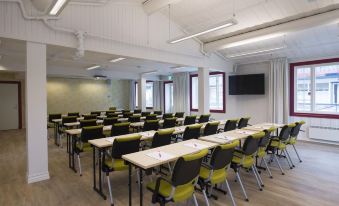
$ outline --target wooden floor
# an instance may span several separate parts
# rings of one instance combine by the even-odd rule
[[[24,130],[17,130],[13,131],[0,131],[0,205],[8,206],[9,205],[32,205],[36,206],[41,205],[79,205],[83,206],[88,205],[109,205],[109,201],[101,199],[92,189],[92,172],[91,167],[92,163],[91,154],[82,156],[83,164],[83,171],[84,175],[81,177],[73,172],[68,167],[68,161],[65,149],[57,148],[53,143],[52,139],[49,140],[49,164],[50,180],[30,185],[26,184],[26,155],[25,134]],[[241,173],[250,201],[245,203],[238,183],[234,182],[234,174],[231,170],[229,178],[232,190],[236,199],[237,205],[316,205],[314,206],[338,205],[339,197],[339,147],[312,144],[299,142],[298,148],[303,159],[303,163],[298,163],[295,154],[291,150],[291,153],[297,168],[288,171],[286,162],[282,160],[286,169],[286,175],[282,176],[276,166],[272,165],[274,178],[270,179],[266,173],[262,175],[265,185],[264,191],[260,192],[257,188],[253,176],[245,171]],[[120,206],[124,206],[128,204],[127,172],[120,172],[111,175],[115,205]],[[228,197],[216,192],[219,197],[218,201],[210,200],[211,205],[219,206],[224,205],[230,205],[230,201]],[[145,190],[144,205],[150,205],[150,201],[151,193]],[[133,205],[138,205],[138,194],[136,184],[134,184],[134,199]],[[203,201],[203,197],[199,192],[197,196],[200,205],[205,205]],[[107,195],[106,184],[104,188]]]

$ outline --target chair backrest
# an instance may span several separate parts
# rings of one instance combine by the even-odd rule
[[[118,123],[118,117],[107,117],[109,118],[104,118],[103,121],[103,125],[106,126],[112,125],[116,123]]]
[[[183,118],[185,113],[183,112],[176,112],[175,115],[175,117],[179,118]]]
[[[152,144],[151,148],[154,148],[167,145],[171,143],[171,141],[172,135],[175,130],[173,129],[161,129],[163,130],[158,130],[154,135],[153,137]]]
[[[166,118],[164,119],[163,128],[172,128],[176,126],[176,118],[174,117],[170,118]]]
[[[291,124],[285,125],[281,130],[279,134],[279,140],[282,141],[286,141],[290,136],[291,131],[294,126],[295,128],[295,124],[293,123]]]
[[[186,127],[183,135],[183,140],[196,139],[198,139],[200,136],[200,132],[202,125],[203,124],[193,124],[195,125],[190,125]]]
[[[124,137],[114,139],[113,145],[112,148],[112,157],[117,159],[118,157],[119,159],[124,155],[132,153],[137,152],[139,151],[141,135],[137,134],[131,134],[130,136]]]
[[[124,122],[122,123],[116,123],[112,125],[111,132],[111,136],[117,136],[122,135],[129,134],[129,129],[130,123],[128,122]]]
[[[61,119],[62,118],[62,114],[49,114],[48,121],[51,122],[52,122],[53,119]]]
[[[77,117],[75,116],[64,116],[66,117],[62,117],[62,125],[66,123],[70,123],[77,122]]]
[[[116,111],[116,107],[109,107],[109,110],[112,111]]]
[[[238,120],[236,119],[232,120],[227,120],[224,127],[224,132],[225,132],[237,129],[237,124]]]
[[[91,119],[93,120],[80,120],[80,128],[92,126],[97,126],[97,123],[95,119]]]
[[[144,122],[143,131],[158,130],[159,128],[159,120],[147,120]]]
[[[270,141],[271,133],[275,131],[273,130],[277,129],[273,127],[271,128],[270,128],[266,130],[264,130],[265,134],[264,137],[261,138],[259,143],[259,147],[264,147],[265,149],[268,145]]]
[[[86,143],[87,142],[90,140],[96,139],[103,138],[105,137],[103,133],[103,126],[90,126],[88,127],[83,127],[82,129],[80,138],[82,142]]]
[[[95,115],[84,115],[83,118],[84,116],[84,120],[97,119],[97,115],[93,114]]]
[[[186,116],[184,121],[184,125],[189,125],[197,123],[196,122],[196,116],[194,115],[190,115],[192,116]]]
[[[204,131],[203,135],[205,136],[209,135],[216,134],[219,126],[219,123],[221,122],[217,121],[213,121],[215,122],[211,122],[207,123],[204,129]]]
[[[129,122],[140,122],[141,120],[140,121],[141,116],[139,115],[133,115],[134,116],[130,116],[128,119]]]
[[[118,114],[116,113],[106,113],[106,115],[108,118],[117,117],[118,117]]]
[[[177,187],[178,186],[187,184],[191,182],[192,182],[192,187],[195,182],[194,182],[197,178],[199,174],[201,165],[203,158],[207,155],[208,151],[209,150],[205,149],[193,154],[187,155],[184,156],[179,158],[176,162],[174,167],[172,177],[171,179],[173,186]]]
[[[216,147],[213,151],[212,156],[210,162],[210,166],[211,166],[213,170],[217,170],[222,169],[224,168],[231,163],[233,157],[233,153],[235,149],[235,147],[239,145],[239,141],[234,141],[231,143],[227,144],[223,144]]]
[[[300,131],[302,125],[306,123],[303,121],[299,121],[301,122],[295,122],[295,127],[292,128],[290,134],[291,137],[297,137]]]
[[[242,119],[241,117],[238,123],[238,129],[240,129],[248,126],[248,124],[250,117],[243,117]]]
[[[66,115],[68,116],[74,116],[79,117],[79,115],[80,117],[79,112],[71,112]]]
[[[201,115],[199,118],[199,123],[203,123],[208,122],[210,118],[210,114],[203,114],[205,115]]]
[[[99,116],[101,115],[101,112],[99,111],[93,111],[89,114]]]
[[[150,115],[150,112],[141,112],[141,116],[146,116]]]
[[[260,140],[265,136],[265,132],[258,132],[258,133],[251,135],[248,137],[246,139],[243,145],[243,148],[242,148],[244,155],[248,156],[250,155],[254,155],[258,149]]]
[[[122,110],[123,115],[125,113],[130,113],[130,110]]]
[[[146,116],[146,120],[157,120],[157,115],[155,114],[150,114]]]
[[[133,114],[132,112],[126,112],[124,113],[123,114],[124,119],[125,118],[128,118],[134,115]]]
[[[154,111],[153,113],[157,115],[162,115],[162,111],[158,110],[160,111]]]
[[[141,109],[136,109],[132,112],[134,112],[134,114],[140,114],[141,113]]]
[[[173,116],[173,114],[171,113],[164,113],[163,115],[163,119],[170,118],[174,117]]]
[[[114,111],[108,110],[110,111],[106,111],[105,113],[106,117],[108,114],[115,114],[115,111]]]

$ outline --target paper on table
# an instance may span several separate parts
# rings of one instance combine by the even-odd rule
[[[115,138],[111,137],[112,138],[106,138],[105,140],[109,142],[113,143]]]
[[[184,146],[190,147],[198,149],[202,149],[206,148],[206,145],[201,144],[197,143],[186,143],[188,144],[184,144]]]
[[[232,140],[232,137],[229,136],[217,135],[216,134],[215,138],[227,140]]]
[[[239,130],[241,131],[236,131],[236,133],[243,134],[251,135],[256,133],[257,132],[245,131]]]
[[[171,154],[165,152],[159,151],[155,151],[157,152],[154,152],[146,154],[148,156],[155,159],[165,161],[173,158],[174,156]]]
[[[149,136],[154,136],[155,132],[153,131],[154,132],[149,131],[147,132],[140,132],[139,134],[142,136],[151,137]]]

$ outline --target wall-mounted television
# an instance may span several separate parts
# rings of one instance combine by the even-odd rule
[[[250,74],[248,75],[235,75],[229,76],[229,95],[264,95],[265,93],[265,74]]]

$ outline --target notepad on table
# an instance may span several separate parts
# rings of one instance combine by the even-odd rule
[[[155,151],[157,152],[153,152],[146,154],[148,156],[155,159],[165,161],[173,158],[174,156],[171,154],[165,152],[159,151]]]
[[[115,138],[111,137],[112,138],[106,138],[105,140],[109,142],[113,143]]]
[[[206,148],[206,145],[201,144],[197,143],[187,143],[183,145],[185,146],[197,149],[202,149]]]
[[[217,135],[216,134],[215,138],[227,140],[231,140],[233,138],[229,136]]]
[[[241,131],[236,131],[236,133],[243,134],[251,135],[256,133],[257,132],[245,131],[239,130]]]

